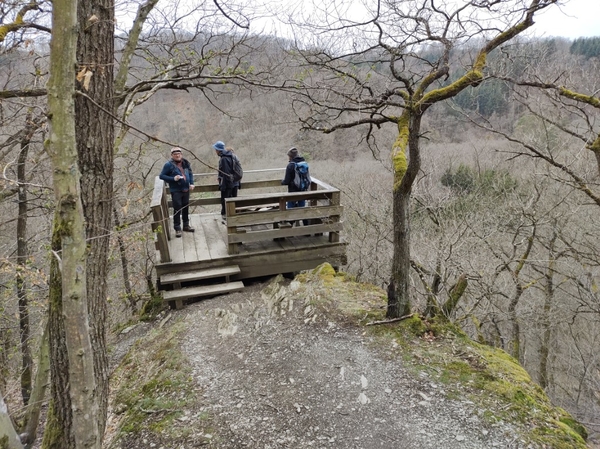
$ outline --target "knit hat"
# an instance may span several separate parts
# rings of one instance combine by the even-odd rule
[[[217,142],[212,145],[212,146],[216,151],[220,152],[224,152],[225,150],[225,144],[221,141],[217,141]]]
[[[293,158],[297,157],[299,154],[298,150],[294,147],[292,147],[287,153],[287,155]]]

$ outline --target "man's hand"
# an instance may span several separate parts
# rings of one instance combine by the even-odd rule
[[[195,185],[194,187],[194,185],[190,185],[189,188],[189,190],[194,190]]]

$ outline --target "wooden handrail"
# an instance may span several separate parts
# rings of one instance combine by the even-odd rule
[[[287,192],[287,186],[281,185],[281,178],[259,179],[251,180],[255,174],[271,174],[275,172],[282,173],[284,168],[246,171],[242,185],[237,197],[226,199],[228,254],[237,254],[239,244],[311,234],[317,235],[328,233],[330,243],[340,242],[340,233],[343,228],[342,220],[343,208],[340,203],[341,194],[339,190],[313,177],[310,190],[303,192]],[[166,183],[156,176],[151,206],[153,217],[152,228],[155,234],[155,245],[160,254],[161,262],[171,262],[168,243],[171,238],[169,210],[172,204]],[[190,206],[220,205],[219,187],[214,173],[194,174],[196,183],[191,195]],[[287,202],[306,201],[306,207],[287,209]],[[280,223],[306,222],[307,226],[283,227]],[[271,189],[269,193],[249,193],[261,189]],[[212,182],[208,183],[198,182],[209,176]]]
[[[169,214],[165,183],[157,176],[155,179],[153,194],[151,204],[151,209],[153,218],[152,227],[155,237],[155,247],[159,252],[160,258],[160,262],[170,262],[171,258],[168,245],[168,241],[171,239]]]
[[[239,244],[285,237],[329,233],[329,242],[336,243],[340,241],[340,232],[343,228],[341,220],[343,209],[340,203],[340,191],[313,178],[312,190],[304,192],[283,192],[259,194],[226,199],[228,250],[229,255],[237,253]],[[307,207],[287,209],[287,202],[306,200]],[[301,221],[309,223],[305,226],[281,228],[280,223],[293,223]],[[319,186],[327,186],[329,190],[317,190]],[[252,230],[253,226],[263,228],[260,230]],[[238,232],[241,227],[245,228]]]

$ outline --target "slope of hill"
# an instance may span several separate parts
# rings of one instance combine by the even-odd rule
[[[255,284],[242,292],[203,301],[164,316],[153,325],[141,324],[121,336],[113,356],[121,361],[112,377],[112,410],[106,447],[117,448],[376,448],[443,448],[447,449],[522,448],[585,448],[585,430],[564,411],[551,405],[546,396],[515,361],[501,351],[473,342],[449,326],[424,321],[415,316],[397,323],[373,324],[384,316],[384,292],[370,285],[360,284],[324,265],[313,271],[302,273],[291,282],[279,277],[267,285]]]

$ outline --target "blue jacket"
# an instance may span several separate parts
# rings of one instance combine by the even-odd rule
[[[193,174],[190,163],[187,159],[182,159],[183,174],[172,159],[165,163],[159,177],[162,181],[168,182],[169,186],[171,192],[180,191],[189,191],[189,186],[194,184],[193,178]],[[177,175],[185,175],[185,179],[180,179],[178,182],[173,179]]]

